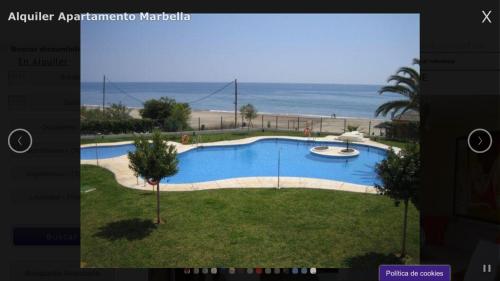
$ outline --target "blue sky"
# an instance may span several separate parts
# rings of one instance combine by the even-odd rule
[[[185,81],[190,82],[225,82],[236,78],[242,82],[340,83],[351,84],[382,84],[398,67],[411,64],[413,58],[419,57],[419,14],[191,14],[191,21],[161,21],[81,22],[81,81],[101,81],[103,73],[115,82]]]

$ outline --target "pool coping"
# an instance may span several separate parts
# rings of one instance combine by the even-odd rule
[[[246,188],[301,188],[316,189],[339,190],[344,191],[377,194],[376,187],[369,185],[362,185],[339,181],[326,179],[299,177],[279,177],[280,183],[278,187],[278,177],[239,177],[234,178],[192,183],[174,184],[160,183],[160,191],[192,191],[217,189]],[[128,159],[127,155],[123,155],[116,157],[99,159],[99,166],[111,171],[114,175],[118,183],[128,188],[152,191],[154,187],[144,183],[140,180],[138,181],[133,172],[128,166]],[[234,140],[205,143],[184,145],[177,142],[169,141],[166,143],[175,145],[179,154],[200,147],[211,147],[249,144],[260,140],[271,139],[288,139],[292,140],[343,143],[343,141],[337,140],[335,136],[317,137],[319,138],[284,136],[260,136]],[[366,139],[362,142],[353,142],[353,144],[373,147],[388,150],[389,146]],[[103,143],[81,145],[81,148],[87,147],[104,146],[117,146],[130,144],[134,141],[121,141],[123,142]],[[97,159],[90,160],[80,160],[81,164],[97,165]],[[399,153],[400,149],[394,147],[394,152]]]
[[[350,148],[353,150],[350,152],[343,152],[341,151],[345,148],[341,147],[332,147],[328,146],[328,148],[324,150],[316,150],[317,146],[315,147],[314,147],[309,150],[312,154],[320,156],[325,157],[340,159],[344,159],[353,158],[359,155],[361,153],[356,149]]]

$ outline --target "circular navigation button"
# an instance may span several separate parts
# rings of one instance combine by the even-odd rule
[[[492,136],[487,130],[479,128],[470,132],[467,139],[468,145],[471,150],[476,153],[484,153],[488,151],[491,147],[492,145]]]
[[[9,147],[13,152],[18,153],[24,153],[28,151],[31,147],[32,145],[32,137],[30,133],[25,129],[21,128],[17,128],[10,132],[8,136],[8,143]]]

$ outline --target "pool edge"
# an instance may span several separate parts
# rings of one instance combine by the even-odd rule
[[[183,184],[160,184],[160,191],[191,191],[217,189],[246,188],[278,188],[278,177],[239,177],[234,178]],[[333,180],[315,178],[293,177],[280,177],[280,188],[300,188],[338,190],[345,191],[376,194],[377,192],[374,186],[357,184]],[[99,166],[111,171],[118,183],[128,188],[143,190],[152,190],[153,186],[145,185],[141,182],[137,183],[137,179],[129,168],[127,155],[122,155],[117,157],[99,159]],[[204,143],[200,145],[183,145],[179,143],[170,141],[167,143],[174,144],[177,148],[179,154],[201,147],[228,146],[250,144],[260,140],[273,139],[285,139],[305,141],[312,141],[342,143],[342,141],[336,140],[329,136],[320,138],[293,137],[287,136],[260,136],[228,141],[222,141],[210,143]],[[389,146],[366,139],[366,142],[354,144],[388,150]],[[96,146],[109,146],[124,145],[132,143],[134,141],[126,141],[115,143],[101,143]],[[80,160],[80,164],[96,165],[98,161],[94,160]],[[80,147],[91,147],[97,144],[87,144]],[[400,150],[395,148],[396,152]]]

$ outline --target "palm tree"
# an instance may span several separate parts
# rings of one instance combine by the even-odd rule
[[[405,99],[390,101],[383,104],[378,107],[375,112],[375,117],[380,115],[385,116],[391,111],[391,118],[397,113],[403,114],[409,110],[419,111],[420,97],[420,75],[418,71],[410,67],[400,67],[395,75],[390,76],[387,81],[388,83],[395,82],[394,84],[382,87],[378,92],[380,94],[387,92],[396,93],[405,97]],[[420,65],[419,59],[413,59],[413,65]]]

